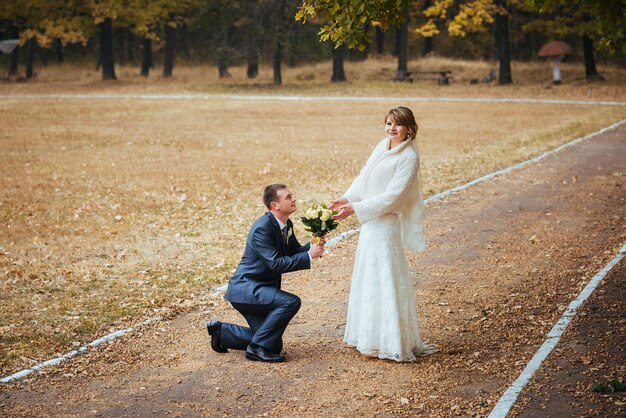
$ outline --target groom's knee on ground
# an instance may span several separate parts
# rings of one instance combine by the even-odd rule
[[[294,299],[291,304],[292,307],[297,311],[300,309],[301,305],[301,299],[297,296],[294,295]]]
[[[296,312],[300,309],[301,305],[301,299],[297,296],[293,295],[285,306],[292,310],[296,311]]]
[[[285,295],[280,298],[280,305],[290,311],[296,312],[300,309],[301,305],[301,300],[297,295],[289,294],[290,295]]]

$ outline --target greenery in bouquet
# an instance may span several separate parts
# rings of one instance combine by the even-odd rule
[[[336,228],[340,224],[331,217],[339,212],[330,209],[324,204],[319,205],[314,205],[307,209],[304,217],[301,218],[302,223],[306,226],[305,230],[311,232],[313,236],[313,243],[319,242],[319,238],[325,235]]]

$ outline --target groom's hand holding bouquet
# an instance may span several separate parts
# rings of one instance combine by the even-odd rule
[[[311,232],[313,236],[311,243],[315,245],[323,245],[326,241],[324,237],[327,233],[337,228],[338,224],[332,217],[338,213],[330,209],[324,204],[319,205],[314,205],[307,209],[304,217],[301,218],[302,223],[306,226],[305,230]]]

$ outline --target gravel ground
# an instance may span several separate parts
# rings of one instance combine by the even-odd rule
[[[288,363],[273,365],[248,362],[241,352],[212,353],[203,322],[210,318],[242,322],[234,310],[218,297],[210,310],[178,316],[172,320],[151,325],[38,376],[0,387],[0,414],[10,416],[165,416],[354,416],[485,416],[520,372],[569,303],[587,283],[616,253],[626,239],[625,207],[626,189],[626,128],[621,128],[562,152],[542,162],[469,189],[427,208],[428,252],[408,257],[414,273],[422,335],[441,348],[441,352],[407,365],[367,358],[342,344],[348,287],[357,237],[353,236],[336,245],[311,271],[288,274],[283,287],[301,296],[304,305],[286,332],[285,341]],[[540,372],[537,385],[521,399],[529,415],[553,401],[541,387],[564,394],[561,402],[571,402],[558,383],[576,386],[577,374],[556,374],[569,367],[567,361],[550,360]],[[592,323],[593,330],[605,325],[608,332],[586,335],[599,345],[590,351],[623,361],[623,351],[606,348],[623,344],[623,330],[608,333],[614,324]],[[607,314],[621,315],[624,299],[602,302],[611,286],[623,286],[623,264],[593,298],[598,306],[622,304],[618,309],[598,309]],[[587,378],[592,380],[624,372],[613,360],[602,361],[605,370]],[[598,407],[589,399],[580,397],[583,412]],[[564,338],[569,345],[576,340],[575,331]],[[588,366],[597,367],[594,353]],[[619,409],[604,409],[609,415]]]

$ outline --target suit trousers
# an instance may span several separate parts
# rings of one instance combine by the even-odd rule
[[[222,347],[243,350],[251,343],[255,344],[275,353],[281,353],[283,347],[282,336],[288,324],[300,309],[301,301],[298,296],[278,289],[271,304],[260,305],[256,304],[247,304],[231,302],[232,306],[243,315],[250,327],[227,323],[222,323],[220,331]]]

